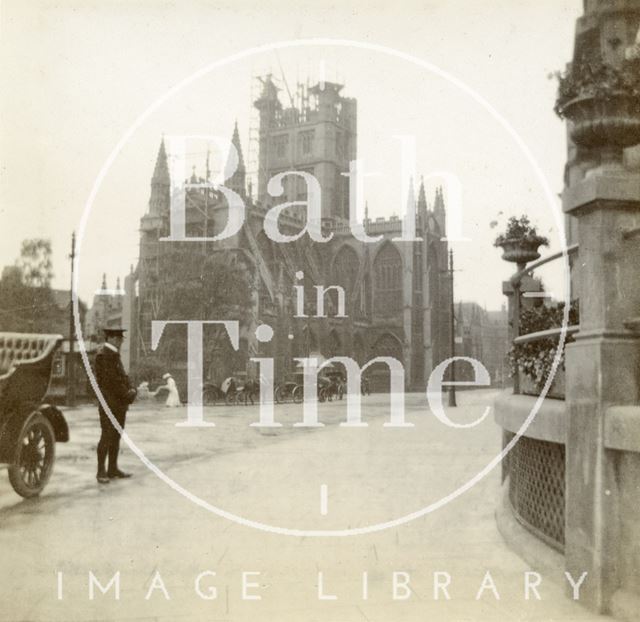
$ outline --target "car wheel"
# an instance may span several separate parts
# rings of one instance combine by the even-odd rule
[[[12,486],[19,495],[26,498],[38,495],[45,487],[51,475],[55,458],[55,437],[53,429],[47,418],[41,412],[34,412],[25,422],[18,438],[14,462],[9,468],[9,479]]]

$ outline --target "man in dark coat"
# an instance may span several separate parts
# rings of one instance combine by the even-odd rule
[[[124,428],[127,410],[135,398],[137,392],[131,386],[129,379],[123,367],[119,352],[123,339],[124,329],[109,328],[104,330],[105,342],[96,355],[95,364],[95,374],[97,383],[104,398],[113,416],[122,428]],[[109,483],[110,479],[131,477],[129,473],[122,472],[117,465],[120,440],[119,434],[100,403],[99,411],[101,430],[101,435],[97,448],[97,458],[98,462],[97,479],[99,483]],[[108,470],[104,465],[108,456]]]

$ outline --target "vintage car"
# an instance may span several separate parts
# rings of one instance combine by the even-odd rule
[[[41,403],[49,387],[54,353],[63,340],[61,335],[0,332],[0,463],[8,464],[9,480],[15,491],[23,497],[31,497],[39,494],[45,487],[52,473],[55,459],[55,443],[69,441],[68,425],[61,411],[53,405]]]

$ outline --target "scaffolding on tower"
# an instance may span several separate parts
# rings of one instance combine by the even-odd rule
[[[254,104],[259,98],[261,93],[262,85],[258,75],[253,75],[251,79],[250,91],[249,116],[247,163],[246,175],[247,183],[247,192],[251,200],[258,201],[257,191],[260,172],[259,167],[260,131],[259,112]]]

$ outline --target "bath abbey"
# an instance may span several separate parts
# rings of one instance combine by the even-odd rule
[[[231,136],[238,157],[224,186],[242,198],[246,208],[244,224],[236,233],[221,240],[205,240],[223,231],[229,218],[229,205],[224,191],[209,183],[208,159],[204,178],[193,173],[180,190],[184,195],[184,232],[191,241],[169,241],[171,194],[177,186],[171,176],[165,140],[161,142],[153,172],[148,210],[141,219],[139,264],[124,282],[129,295],[122,317],[130,332],[128,366],[140,376],[168,369],[184,387],[187,374],[187,331],[184,325],[167,326],[158,344],[152,344],[152,320],[236,320],[240,322],[239,348],[233,348],[227,335],[215,325],[204,326],[203,357],[205,380],[218,383],[231,374],[255,374],[254,357],[270,357],[274,360],[276,383],[298,370],[297,356],[350,356],[361,365],[378,356],[393,356],[404,366],[406,388],[423,390],[432,368],[449,355],[450,280],[447,271],[446,213],[442,189],[428,199],[422,182],[408,196],[410,214],[415,212],[416,242],[400,241],[403,220],[399,217],[369,219],[367,209],[359,227],[376,242],[365,242],[353,234],[350,219],[349,165],[357,158],[357,101],[341,94],[342,85],[326,81],[307,89],[300,104],[283,105],[275,82],[268,76],[262,80],[261,94],[254,103],[258,115],[257,188],[251,187],[237,125]],[[265,217],[275,205],[307,199],[307,185],[302,174],[283,176],[281,196],[274,197],[268,180],[287,171],[313,174],[321,187],[319,231],[330,241],[320,242],[306,234],[286,243],[276,243],[265,232]],[[282,234],[293,237],[305,227],[305,208],[294,207],[281,211],[277,223]],[[374,363],[366,371],[373,390],[389,390],[389,370],[384,363]],[[273,338],[266,343],[256,339],[256,327],[267,323],[273,330]]]

